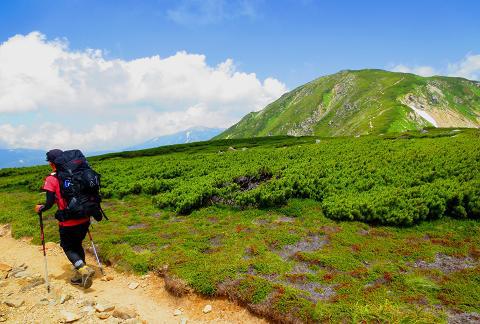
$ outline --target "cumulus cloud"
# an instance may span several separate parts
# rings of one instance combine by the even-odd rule
[[[389,69],[395,72],[412,73],[424,76],[443,75],[466,78],[472,80],[480,80],[480,55],[468,54],[461,60],[457,62],[449,64],[446,68],[440,69],[436,69],[430,66],[411,66],[400,64],[392,67]]]
[[[76,51],[70,50],[66,40],[47,40],[46,36],[38,32],[33,32],[27,35],[17,35],[0,44],[0,141],[11,147],[47,148],[54,146],[64,148],[75,146],[86,149],[100,149],[127,146],[152,137],[171,133],[195,126],[218,127],[228,127],[248,112],[260,109],[286,92],[286,85],[273,78],[259,80],[255,74],[238,71],[233,61],[229,58],[216,66],[208,66],[205,56],[183,52],[164,58],[158,56],[146,57],[128,61],[117,59],[106,59],[100,50],[91,49]],[[31,117],[33,113],[39,118],[35,123],[18,123],[19,116]]]
[[[480,54],[476,55],[469,54],[464,59],[459,62],[452,64],[448,66],[449,75],[463,77],[469,79],[476,80],[480,80]]]
[[[430,76],[436,75],[437,73],[433,67],[427,66],[416,66],[410,67],[402,64],[394,66],[391,70],[394,72],[410,73],[417,74],[417,75],[429,77]]]

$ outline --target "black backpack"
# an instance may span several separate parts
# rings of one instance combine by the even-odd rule
[[[61,193],[67,204],[66,210],[56,212],[56,218],[61,221],[69,219],[75,219],[93,216],[95,220],[100,221],[103,217],[107,218],[101,207],[100,186],[100,174],[91,169],[85,157],[80,150],[71,150],[62,152],[64,153],[55,159],[54,163],[57,168],[56,175],[59,181]]]

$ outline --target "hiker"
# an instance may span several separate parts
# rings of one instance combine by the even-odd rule
[[[46,152],[46,159],[49,163],[53,171],[50,175],[46,177],[42,190],[46,191],[46,201],[44,205],[35,205],[35,210],[37,214],[46,211],[52,207],[55,202],[57,205],[57,212],[55,216],[59,221],[60,244],[69,260],[74,265],[74,274],[70,280],[72,284],[81,286],[86,289],[92,286],[92,281],[95,271],[86,265],[85,258],[85,252],[83,248],[82,243],[88,231],[90,224],[90,216],[86,216],[77,218],[66,219],[62,215],[67,208],[67,202],[62,196],[60,184],[57,174],[57,166],[53,161],[62,156],[63,151],[56,149]]]

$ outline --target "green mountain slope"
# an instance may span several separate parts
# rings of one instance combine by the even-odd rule
[[[308,135],[325,136],[340,136],[373,134],[420,129],[424,127],[467,127],[478,128],[480,124],[480,83],[460,78],[444,77],[423,77],[412,74],[390,72],[381,70],[363,70],[353,71],[347,70],[331,75],[319,78],[293,90],[267,106],[262,111],[249,113],[239,122],[221,134],[216,138],[240,138],[275,135],[285,135],[304,136]]]

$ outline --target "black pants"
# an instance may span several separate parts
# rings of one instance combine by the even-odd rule
[[[81,263],[80,260],[85,264],[85,254],[84,250],[82,246],[82,242],[86,236],[90,223],[89,222],[81,224],[75,226],[59,227],[60,239],[60,244],[71,263],[78,268]]]

